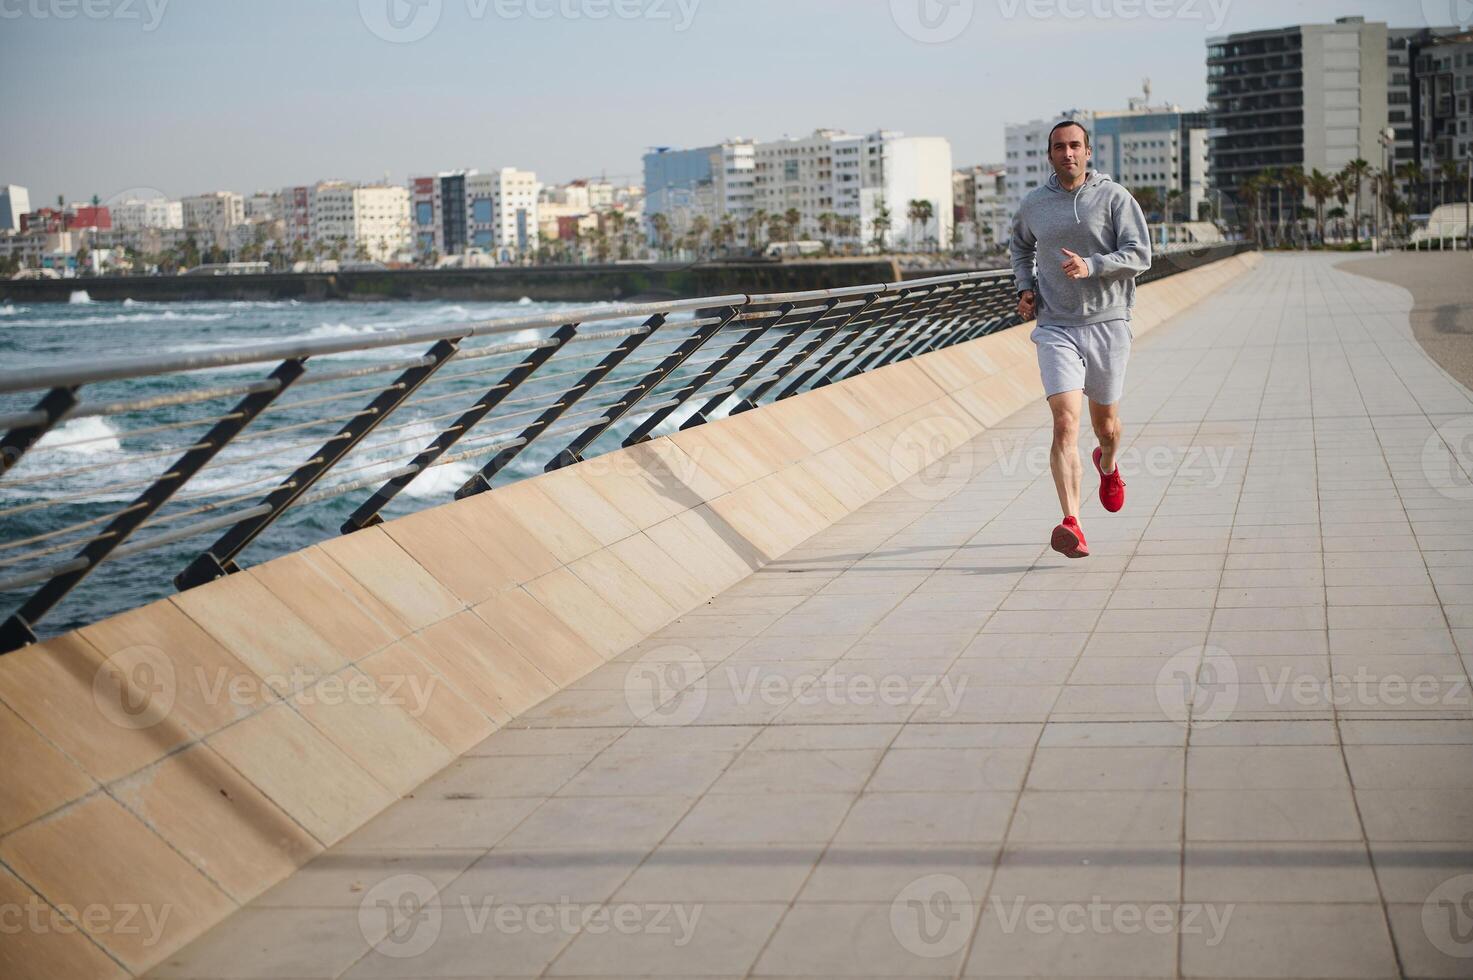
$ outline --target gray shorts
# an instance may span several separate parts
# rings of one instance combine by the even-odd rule
[[[1047,396],[1082,389],[1089,401],[1103,405],[1115,404],[1121,399],[1133,336],[1128,320],[1119,319],[1079,326],[1037,325],[1029,336],[1036,345],[1040,372]]]

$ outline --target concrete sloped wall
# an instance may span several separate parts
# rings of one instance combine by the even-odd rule
[[[894,365],[774,404],[311,547],[0,659],[0,909],[23,909],[25,927],[0,941],[0,977],[122,977],[141,973],[362,824],[520,713],[733,584],[1042,394],[1026,325]],[[1259,256],[1245,254],[1141,287],[1133,325],[1137,336],[1245,271]]]

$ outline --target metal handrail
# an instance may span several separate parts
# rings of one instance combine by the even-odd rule
[[[173,581],[181,590],[236,571],[239,554],[289,511],[322,505],[375,487],[341,527],[344,534],[371,525],[413,480],[431,470],[474,459],[486,461],[455,495],[482,493],[523,452],[552,443],[542,468],[565,466],[595,452],[700,424],[1017,324],[1011,273],[988,271],[785,293],[723,295],[667,302],[596,306],[507,319],[424,326],[348,337],[290,339],[210,350],[78,361],[0,372],[0,396],[11,397],[0,418],[0,515],[28,517],[8,541],[0,531],[0,592],[40,584],[0,626],[0,654],[35,641],[37,624],[88,575],[106,562],[174,547],[211,531],[224,534],[185,564]],[[160,460],[153,477],[113,473],[115,460],[77,464],[76,449],[114,439],[144,440],[181,430],[188,433],[178,445],[145,442],[126,462]],[[1144,281],[1247,250],[1241,243],[1162,252]],[[139,424],[116,435],[44,438],[72,418],[123,416]],[[366,365],[308,371],[319,357],[416,347]],[[144,395],[82,400],[87,386],[143,380]],[[265,376],[222,383],[203,372],[261,369]],[[339,385],[311,398],[282,398],[299,385]],[[317,427],[323,435],[279,444],[261,441]],[[32,466],[33,458],[61,452],[60,465]],[[224,475],[221,469],[264,461],[260,469]],[[478,362],[468,370],[440,371],[456,360]],[[49,556],[75,547],[75,557],[54,563]],[[14,400],[27,391],[40,395],[33,405]],[[222,450],[250,443],[254,451],[241,455]],[[347,382],[388,374],[368,387]],[[523,331],[542,331],[530,339],[506,339]]]

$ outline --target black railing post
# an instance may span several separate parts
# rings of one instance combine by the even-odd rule
[[[798,351],[778,369],[774,376],[759,385],[733,409],[731,414],[736,414],[756,408],[760,398],[779,383],[838,332],[870,309],[884,293],[871,292],[865,294],[858,307],[829,328],[820,328],[817,337]]]
[[[296,469],[284,482],[265,496],[259,506],[270,507],[267,513],[238,522],[175,577],[175,584],[181,591],[201,585],[238,570],[234,560],[244,548],[269,527],[301,496],[325,475],[452,357],[458,348],[459,338],[439,340],[427,353],[429,363],[406,370],[371,401],[364,411],[355,415],[304,464]]]
[[[7,432],[0,442],[0,476],[8,471],[48,432],[53,428],[66,412],[76,405],[78,386],[52,388],[34,407],[33,413],[43,413],[46,419],[35,424],[19,426]]]
[[[34,625],[85,578],[215,456],[305,372],[304,359],[293,359],[281,363],[268,378],[276,383],[272,388],[248,395],[218,422],[96,536],[83,547],[76,557],[86,564],[53,577],[35,593],[0,628],[0,652],[6,652],[35,641]]]

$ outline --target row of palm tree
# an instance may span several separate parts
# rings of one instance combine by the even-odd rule
[[[1306,173],[1302,167],[1292,166],[1265,169],[1240,182],[1237,195],[1246,206],[1249,236],[1270,247],[1299,244],[1310,238],[1321,246],[1331,237],[1344,241],[1348,224],[1352,241],[1358,246],[1368,223],[1376,223],[1367,217],[1363,202],[1369,196],[1375,196],[1394,227],[1405,226],[1413,210],[1415,190],[1425,184],[1428,192],[1420,203],[1433,208],[1432,179],[1418,164],[1406,162],[1390,171],[1373,168],[1368,161],[1359,158],[1350,161],[1339,171],[1329,175],[1316,168]],[[1448,203],[1466,177],[1455,161],[1444,161],[1434,170],[1440,190],[1435,204]],[[1328,218],[1337,233],[1330,237],[1326,232]],[[1302,207],[1306,197],[1313,202],[1313,209]],[[1328,209],[1325,204],[1333,199],[1339,205]],[[1314,222],[1312,236],[1307,228],[1310,221]]]

